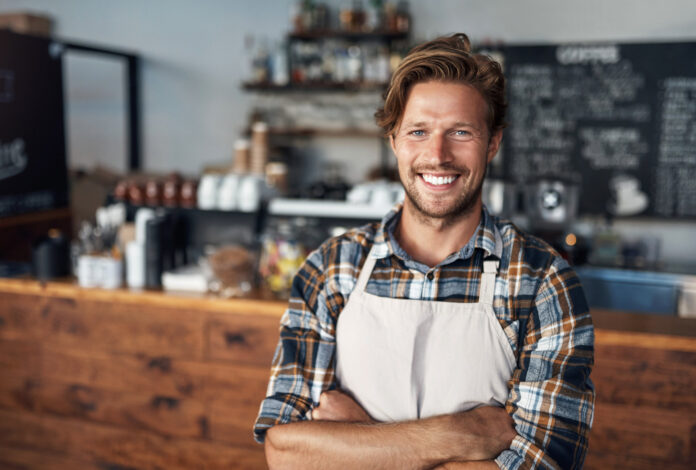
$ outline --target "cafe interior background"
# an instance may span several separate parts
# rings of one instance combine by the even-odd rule
[[[89,310],[80,303],[90,291],[98,302],[111,302],[128,292],[127,304],[199,310],[205,324],[199,360],[218,348],[240,349],[261,371],[255,382],[262,391],[279,317],[272,317],[269,337],[250,336],[266,350],[244,342],[256,319],[241,323],[239,337],[222,312],[244,310],[236,301],[257,300],[281,313],[293,274],[308,252],[325,238],[381,217],[404,193],[393,179],[395,161],[372,118],[391,70],[413,43],[455,32],[466,32],[477,50],[501,58],[509,81],[510,121],[501,153],[490,168],[483,198],[490,209],[551,242],[576,268],[593,311],[614,312],[598,326],[636,336],[610,337],[611,362],[629,361],[615,349],[634,344],[648,349],[626,353],[648,371],[657,345],[666,345],[659,358],[678,353],[683,369],[638,384],[624,376],[625,386],[653,388],[631,402],[611,379],[620,372],[595,372],[607,385],[612,418],[627,423],[633,435],[616,440],[622,425],[599,425],[603,447],[588,462],[590,467],[644,468],[663,463],[686,469],[695,459],[696,403],[681,390],[695,384],[696,267],[696,3],[688,0],[642,1],[347,1],[27,0],[0,0],[0,278],[1,290],[0,316],[0,372],[19,381],[11,365],[25,347],[39,356],[34,377],[0,388],[0,429],[50,429],[35,416],[68,416],[87,427],[127,428],[115,410],[101,415],[93,402],[110,397],[104,384],[64,382],[67,391],[48,404],[26,391],[46,373],[44,342],[55,335],[75,350],[85,345],[64,339],[59,320],[33,331],[13,302],[44,309],[54,297],[70,300],[75,311]],[[138,432],[207,442],[192,454],[216,468],[207,450],[229,443],[219,459],[238,459],[239,468],[257,468],[259,455],[244,433],[247,421],[214,425],[221,415],[207,395],[195,402],[214,416],[188,434],[149,421]],[[149,469],[147,461],[111,448],[87,452],[75,443],[39,444],[16,432],[0,439],[7,461],[43,469],[47,461],[100,460]],[[156,454],[170,465],[195,465],[158,440]],[[107,342],[108,354],[151,354],[148,344],[123,347]],[[625,407],[649,403],[654,416],[639,423]],[[641,432],[663,432],[662,446],[644,444]],[[250,392],[241,415],[252,417],[258,398]],[[225,350],[213,360],[244,361]],[[90,332],[91,348],[105,338],[106,333]],[[658,382],[665,387],[663,399],[653,400]],[[99,439],[74,428],[79,439]],[[668,412],[677,412],[669,425],[664,423]],[[17,389],[33,398],[21,402]],[[226,325],[217,338],[213,325]]]

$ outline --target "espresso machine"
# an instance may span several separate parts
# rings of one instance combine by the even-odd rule
[[[559,178],[541,178],[523,186],[523,210],[527,217],[529,231],[550,244],[567,260],[574,265],[582,264],[587,261],[588,245],[584,238],[572,231],[573,224],[577,215],[580,189],[579,185],[567,179]]]

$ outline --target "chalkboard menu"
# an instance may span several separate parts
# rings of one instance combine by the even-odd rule
[[[503,164],[506,179],[524,184],[540,178],[558,178],[580,184],[579,212],[585,214],[612,214],[620,216],[639,216],[696,218],[696,43],[632,44],[592,44],[529,46],[507,46],[500,50],[507,80],[509,107],[509,124],[504,141]]]
[[[0,217],[68,206],[68,181],[66,159],[63,98],[62,61],[62,46],[49,39],[18,34],[0,29]]]

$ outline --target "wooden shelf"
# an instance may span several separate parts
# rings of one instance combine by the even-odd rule
[[[339,129],[300,128],[270,128],[269,133],[273,135],[294,137],[295,136],[304,137],[324,136],[335,137],[352,137],[356,136],[367,137],[373,137],[378,138],[383,136],[379,129],[370,130],[366,129],[351,128]]]
[[[251,91],[286,92],[316,92],[321,91],[325,92],[336,91],[351,91],[355,92],[382,91],[388,86],[388,83],[343,82],[319,82],[291,83],[287,85],[277,85],[270,82],[243,82],[242,86],[244,90]]]
[[[358,31],[326,30],[317,30],[315,31],[306,31],[300,32],[296,31],[288,34],[288,38],[294,40],[312,40],[335,39],[342,39],[359,41],[363,41],[380,40],[378,41],[408,39],[409,32],[387,31],[368,31],[364,32]]]

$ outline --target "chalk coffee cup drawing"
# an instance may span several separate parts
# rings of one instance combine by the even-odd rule
[[[609,202],[609,209],[613,214],[621,216],[626,216],[639,214],[647,208],[649,200],[647,195],[640,188],[640,180],[630,175],[620,174],[610,179],[609,186],[613,196],[613,200]]]

